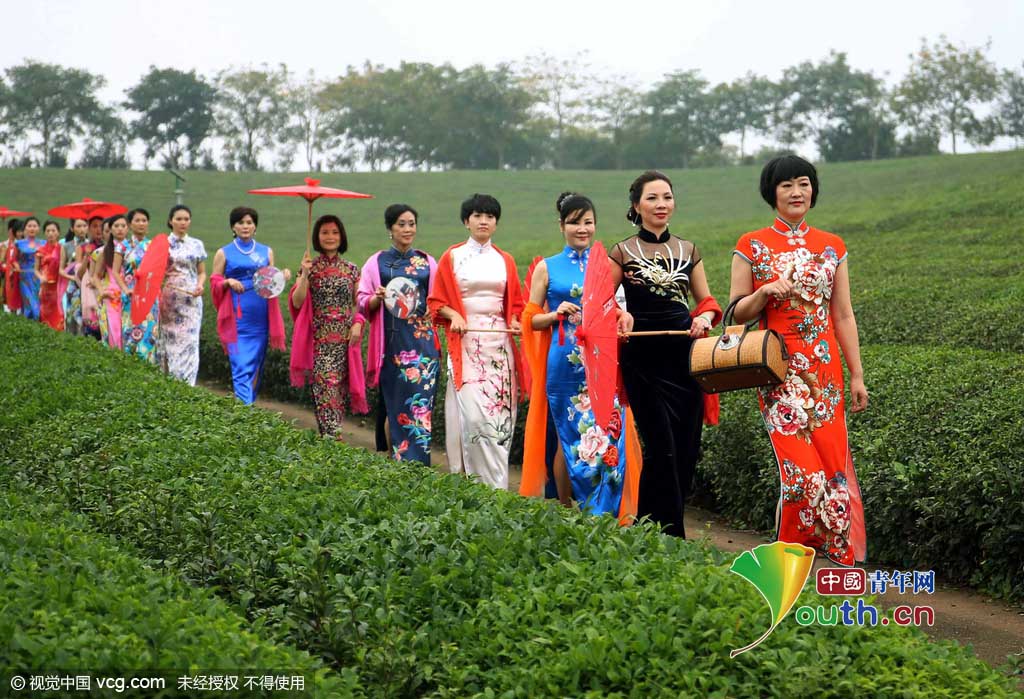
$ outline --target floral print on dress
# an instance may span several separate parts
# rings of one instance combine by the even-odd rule
[[[159,300],[154,301],[153,306],[141,322],[136,325],[131,322],[131,309],[132,293],[135,287],[135,276],[151,241],[147,238],[140,241],[133,238],[120,242],[116,251],[122,255],[122,275],[128,291],[122,294],[122,326],[124,335],[123,344],[125,352],[150,363],[156,363],[156,348],[158,337]]]
[[[798,508],[798,531],[821,542],[822,549],[830,558],[843,558],[849,555],[849,532],[851,525],[851,497],[846,474],[840,470],[830,478],[822,470],[806,472],[790,460],[784,459],[783,464],[782,494],[784,502]]]
[[[159,320],[160,332],[158,340],[159,360],[165,372],[178,379],[195,386],[199,366],[199,342],[202,319],[203,297],[188,293],[198,285],[198,265],[208,257],[202,241],[187,235],[182,239],[173,234],[170,237],[168,267],[164,280],[159,305]]]
[[[794,294],[791,299],[769,301],[764,310],[767,327],[781,333],[790,357],[787,374],[781,384],[758,390],[761,412],[780,469],[781,495],[778,526],[778,539],[810,546],[837,563],[851,565],[865,557],[866,547],[862,499],[848,444],[843,395],[843,373],[830,308],[838,266],[847,258],[841,238],[801,223],[796,229],[778,221],[774,226],[741,236],[735,251],[751,263],[753,291],[780,278],[792,282]]]
[[[820,386],[817,370],[821,363],[828,363],[829,359],[816,358],[813,364],[805,354],[797,352],[790,359],[789,369],[783,382],[775,386],[761,389],[763,406],[762,413],[769,432],[777,432],[786,436],[795,436],[810,443],[812,432],[833,420],[841,398],[841,391],[831,382]]]
[[[322,254],[314,260],[310,271],[309,292],[311,298],[313,333],[313,353],[312,392],[319,431],[322,436],[342,440],[342,419],[350,410],[350,398],[348,388],[348,346],[351,327],[355,317],[355,303],[360,271],[357,266],[337,255],[330,257]]]

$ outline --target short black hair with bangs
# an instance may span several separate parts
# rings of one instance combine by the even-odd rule
[[[460,213],[461,221],[465,224],[473,213],[493,215],[496,222],[500,220],[501,214],[501,206],[496,198],[488,194],[474,193],[473,195],[462,202]]]
[[[791,154],[776,157],[769,161],[763,168],[760,178],[760,191],[761,195],[771,208],[775,209],[777,201],[776,190],[779,184],[786,181],[805,176],[809,178],[812,186],[812,193],[810,208],[814,208],[819,192],[819,183],[816,169],[813,164],[801,157]]]

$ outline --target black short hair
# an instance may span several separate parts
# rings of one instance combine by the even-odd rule
[[[760,178],[760,194],[773,210],[777,204],[776,189],[780,183],[800,177],[805,176],[809,178],[812,186],[812,194],[810,208],[814,208],[819,192],[819,183],[816,168],[808,161],[794,154],[786,154],[771,159],[762,170]]]
[[[145,208],[138,207],[131,210],[126,214],[126,218],[129,224],[131,224],[135,216],[140,213],[144,215],[148,222],[152,218],[150,214]]]
[[[20,229],[18,228],[24,225],[20,218],[10,218],[7,223],[7,228],[9,232],[14,232]]]
[[[338,216],[331,214],[326,214],[319,217],[315,222],[313,227],[311,244],[313,249],[317,252],[322,254],[324,252],[320,243],[320,229],[324,224],[332,222],[336,224],[340,233],[340,242],[337,254],[344,254],[347,250],[347,234],[343,223]]]
[[[168,228],[172,227],[171,226],[171,222],[176,212],[184,210],[189,213],[191,219],[192,213],[191,209],[187,206],[183,204],[177,204],[172,206],[168,213],[167,224]]]
[[[486,214],[494,215],[496,221],[500,220],[501,212],[501,206],[496,198],[488,194],[475,193],[462,202],[460,214],[462,223],[466,223],[473,213]]]
[[[561,223],[575,223],[584,215],[588,212],[593,213],[596,224],[597,216],[595,206],[590,198],[578,193],[567,191],[559,195],[556,201],[556,207]]]
[[[253,208],[241,206],[242,207],[233,208],[229,214],[229,224],[231,228],[247,215],[251,217],[255,226],[258,227],[258,223],[259,217],[257,211]]]
[[[394,226],[400,216],[407,212],[411,212],[418,223],[418,212],[412,206],[405,204],[392,204],[385,209],[384,216],[386,229],[389,230]]]
[[[87,220],[87,224],[91,226],[92,222],[98,220],[102,222],[104,220],[102,216],[94,215]]]
[[[656,170],[647,170],[637,177],[630,186],[629,191],[630,206],[626,215],[626,220],[635,225],[641,225],[641,219],[640,215],[634,208],[640,201],[644,187],[648,183],[655,181],[663,181],[667,183],[670,189],[674,191],[673,185],[668,176],[661,172]]]

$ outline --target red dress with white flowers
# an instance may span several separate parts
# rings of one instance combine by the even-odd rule
[[[759,403],[780,470],[781,492],[778,525],[778,540],[809,545],[839,564],[851,565],[866,558],[866,541],[862,500],[848,444],[842,368],[830,308],[836,269],[847,260],[846,246],[838,236],[810,227],[803,221],[795,229],[778,217],[773,226],[742,235],[734,252],[751,264],[754,290],[783,277],[794,285],[794,298],[779,301],[772,298],[766,306],[762,325],[781,333],[790,356],[789,369],[782,384],[759,390]]]

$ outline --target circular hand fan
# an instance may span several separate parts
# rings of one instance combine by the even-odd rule
[[[418,285],[413,281],[405,277],[396,277],[387,284],[385,290],[384,303],[389,312],[396,317],[403,319],[408,318],[416,309],[419,303],[420,294]]]
[[[281,294],[285,287],[285,278],[283,272],[279,269],[273,266],[260,267],[254,274],[253,279],[253,287],[259,296],[266,299],[275,298]]]

